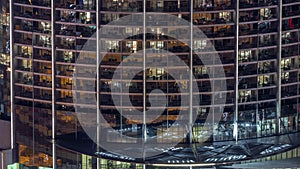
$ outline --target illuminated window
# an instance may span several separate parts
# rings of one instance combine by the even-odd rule
[[[253,51],[249,50],[246,50],[248,51],[239,51],[239,61],[249,61],[250,58],[252,54],[250,53]]]
[[[207,45],[207,41],[205,40],[197,40],[199,41],[194,41],[194,48],[197,49],[205,49],[205,48]]]

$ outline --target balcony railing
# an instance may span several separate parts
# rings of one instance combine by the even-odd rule
[[[295,2],[295,0],[283,0],[282,2],[283,4],[287,4]]]
[[[194,10],[195,12],[200,11],[210,11],[225,10],[229,10],[234,9],[234,5],[232,4],[227,4],[223,3],[221,4],[217,4],[213,6],[208,5],[204,5],[196,7],[194,7]]]
[[[274,41],[266,41],[264,42],[260,42],[258,46],[260,47],[269,46],[275,46],[276,44],[276,42]]]
[[[52,82],[50,81],[42,80],[44,81],[34,81],[34,85],[38,86],[47,87],[51,87],[52,86]]]
[[[179,8],[176,6],[170,6],[170,9],[169,6],[165,6],[167,7],[153,7],[147,8],[147,12],[187,12],[189,11],[189,7],[187,7],[183,6]]]
[[[66,16],[62,16],[56,20],[58,21],[65,22],[81,24],[94,24],[96,23],[96,19],[97,18],[93,17],[89,20],[85,19],[76,18],[75,15],[70,15],[72,14]]]
[[[258,86],[258,87],[262,87],[275,86],[276,85],[275,81],[270,81],[261,83],[259,81]]]
[[[292,77],[292,76],[288,78],[282,78],[281,81],[282,84],[285,84],[297,82],[297,77]]]
[[[233,19],[227,20],[223,18],[219,18],[211,20],[208,20],[204,18],[205,19],[194,19],[193,23],[196,25],[208,25],[223,24],[228,24],[233,23],[233,20],[231,20]]]
[[[283,15],[283,17],[287,17],[300,15],[300,11],[287,11],[282,13]]]
[[[27,91],[26,90],[16,93],[16,96],[19,96],[28,98],[32,98],[33,96],[33,92],[31,91]]]
[[[58,30],[55,32],[59,35],[69,36],[84,37],[91,37],[95,32],[94,30],[90,29],[86,28],[88,29],[78,28],[77,26],[76,30],[72,29],[68,29]]]
[[[32,67],[31,67],[17,66],[16,68],[17,70],[26,71],[30,72],[32,69]]]
[[[66,4],[61,3],[57,3],[56,6],[56,8],[61,8],[75,10],[96,10],[96,5],[92,5],[88,6],[89,5],[82,5],[84,4],[80,5],[76,5],[73,3],[64,3]]]
[[[252,2],[254,3],[240,2],[239,6],[240,4],[240,8],[250,8],[259,7],[268,6],[277,5],[278,2],[275,0],[269,0],[265,2],[263,1],[259,1],[258,3]]]
[[[289,57],[298,55],[298,49],[294,50],[286,50],[288,51],[282,50],[282,57]]]
[[[32,45],[33,41],[32,43],[32,38],[31,38],[27,37],[29,38],[15,38],[15,43],[25,44],[28,45]]]
[[[239,83],[239,89],[247,89],[256,88],[257,87],[257,83],[256,82],[252,83],[254,82],[250,83],[252,82],[243,82]]]
[[[257,101],[256,96],[257,95],[250,95],[252,96],[249,95],[247,96],[239,96],[239,103],[252,102]]]
[[[256,48],[257,46],[257,44],[256,43],[244,42],[240,45],[239,44],[239,49],[243,49]]]
[[[281,95],[281,97],[287,97],[294,96],[298,95],[297,92],[298,91],[288,90],[282,90]]]
[[[252,75],[256,75],[257,74],[257,70],[255,69],[249,70],[241,68],[241,70],[239,67],[239,76],[245,76]]]
[[[259,101],[264,100],[276,99],[276,95],[274,94],[260,94],[259,93],[258,98]]]
[[[277,28],[267,28],[266,26],[262,25],[263,26],[259,26],[259,31],[258,29],[259,33],[266,33],[277,32]]]
[[[292,37],[282,38],[282,44],[288,44],[297,42],[297,39],[299,39],[295,36]]]
[[[139,4],[129,3],[129,6],[127,7],[118,7],[117,5],[113,6],[105,7],[101,7],[101,11],[105,11],[118,12],[142,12],[143,10],[143,9],[142,5]],[[170,9],[169,12],[171,12],[172,10],[176,10],[174,9]]]
[[[241,36],[248,35],[258,34],[258,29],[243,29],[239,31],[239,35]]]
[[[278,57],[274,54],[259,54],[259,55],[258,59],[259,57],[259,61],[266,60],[276,59]]]
[[[15,3],[19,3],[31,5],[39,6],[50,7],[51,5],[51,0],[36,0],[32,1],[26,0],[14,0]],[[31,4],[30,3],[31,1]]]
[[[44,100],[48,100],[48,101],[52,100],[52,95],[50,94],[36,94],[35,92],[34,97],[37,99]]]
[[[222,31],[212,32],[207,32],[203,31],[204,34],[209,38],[214,38],[223,37],[227,37],[234,36],[234,32],[230,30],[220,30]]]
[[[260,16],[250,16],[246,15],[244,16],[240,16],[239,21],[241,22],[245,22],[258,21],[259,17]]]
[[[35,54],[34,55],[34,59],[44,60],[51,61],[52,56],[50,55],[52,54],[48,54],[44,53],[43,55]]]
[[[33,19],[48,20],[52,19],[51,18],[51,14],[50,13],[46,13],[45,11],[45,13],[41,15],[42,14],[36,14],[32,12],[28,11],[24,11],[26,12],[17,12],[16,11],[15,16],[17,16]]]
[[[22,25],[16,25],[15,30],[19,30],[32,32],[36,33],[49,34],[51,33],[51,29],[50,28],[48,29],[43,29],[38,27],[26,25],[24,24]]]
[[[264,68],[258,68],[258,73],[262,74],[267,73],[271,73],[276,71],[277,70],[273,67],[266,67]]]

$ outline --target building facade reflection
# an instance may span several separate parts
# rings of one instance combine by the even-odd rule
[[[111,95],[116,95],[122,98],[121,92],[111,92],[112,86],[125,86],[129,88],[130,102],[138,110],[142,111],[151,107],[149,101],[142,98],[155,89],[160,89],[167,94],[167,109],[157,108],[163,112],[154,122],[148,125],[148,135],[157,136],[157,143],[168,143],[177,139],[161,135],[165,131],[181,138],[180,144],[188,145],[202,143],[203,125],[210,110],[217,114],[221,114],[221,120],[213,124],[213,132],[207,143],[261,138],[299,132],[299,126],[299,26],[299,16],[300,1],[253,0],[249,1],[219,0],[150,0],[45,0],[11,0],[11,40],[10,56],[12,63],[12,112],[14,116],[13,122],[15,129],[15,161],[30,166],[38,166],[53,167],[54,162],[59,168],[68,165],[75,167],[86,165],[90,161],[89,167],[95,167],[96,159],[55,146],[56,152],[52,150],[53,145],[50,140],[70,134],[83,132],[82,127],[76,116],[72,89],[75,71],[77,76],[76,87],[87,101],[99,94],[99,103],[102,114],[111,127],[120,131],[130,128],[135,131],[127,131],[128,136],[143,137],[142,127],[144,122],[123,118],[114,106]],[[188,32],[171,32],[176,29],[168,27],[151,28],[114,26],[107,34],[103,47],[107,52],[101,64],[98,78],[87,76],[87,72],[77,69],[76,58],[84,54],[84,63],[80,64],[83,68],[95,66],[96,50],[83,50],[85,43],[97,44],[97,39],[90,38],[100,27],[123,17],[123,16],[145,13],[163,12],[186,20],[204,32],[210,43],[194,38],[192,52],[186,44],[163,35],[170,34],[181,35]],[[200,102],[189,107],[182,108],[180,104],[182,98],[178,96],[178,84],[168,75],[167,68],[161,67],[148,69],[135,75],[133,79],[126,79],[130,72],[123,68],[123,81],[118,84],[112,81],[113,74],[119,64],[132,54],[141,50],[145,47],[153,49],[157,56],[160,50],[166,50],[176,54],[182,61],[191,66],[199,91],[191,94],[200,98]],[[170,132],[169,127],[178,117],[178,110],[194,113],[195,121],[187,136],[183,135],[185,128],[174,126]],[[201,60],[190,59],[193,52],[205,54],[208,61],[212,47],[216,50],[223,65],[204,65]],[[218,83],[222,80],[226,80],[226,90],[214,93],[211,88],[213,82]],[[209,77],[209,72],[224,68],[225,77]],[[91,111],[96,111],[97,106],[92,102],[80,106]],[[187,89],[190,82],[187,76],[181,78],[179,84]],[[99,93],[88,86],[81,86],[82,82],[99,85]],[[105,140],[109,142],[123,142],[112,135],[106,135]],[[227,97],[224,105],[213,104],[215,100]],[[143,40],[143,29],[153,29],[154,34],[147,34]],[[110,36],[119,34],[131,37],[121,40]],[[138,58],[126,61],[143,64],[143,59]],[[103,161],[103,166],[113,166],[116,162]],[[131,112],[123,103],[122,113]],[[74,141],[78,140],[79,134],[74,134]],[[234,127],[238,129],[234,134]]]

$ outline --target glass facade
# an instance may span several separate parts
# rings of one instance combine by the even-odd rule
[[[11,0],[11,44],[10,53],[12,64],[12,103],[15,149],[15,161],[28,166],[38,166],[53,167],[54,162],[59,168],[67,166],[93,168],[97,160],[83,155],[79,151],[75,153],[55,145],[56,138],[70,136],[75,142],[79,140],[85,124],[79,122],[78,115],[88,119],[90,114],[80,113],[80,109],[91,112],[97,112],[97,105],[109,126],[127,136],[136,138],[155,137],[157,143],[176,143],[191,146],[203,143],[203,133],[211,131],[208,143],[264,138],[268,136],[278,136],[289,133],[297,133],[299,129],[300,77],[299,47],[300,0],[285,0],[281,1],[271,0],[205,0],[34,0]],[[107,24],[133,14],[154,14],[160,12],[191,22],[194,26],[182,27],[182,30],[168,26],[142,26],[138,27],[117,25],[112,26],[101,40],[94,37],[96,30]],[[167,56],[160,51],[175,53],[190,69],[178,66],[165,66],[149,68],[137,73],[131,78],[132,69],[144,69],[143,64],[155,57],[155,62],[162,63]],[[149,98],[161,99],[161,93],[152,93],[157,88],[166,94],[166,106],[158,106],[154,109],[162,113],[157,117],[146,116],[154,120],[149,122],[137,118],[144,116],[145,111],[152,108]],[[195,122],[184,127],[169,127],[180,118],[179,111],[191,115],[182,120]],[[134,142],[108,134],[100,137],[106,142],[127,144]],[[121,67],[122,73],[117,82],[112,79],[115,71],[122,62],[128,62],[138,66]],[[98,103],[90,102],[75,106],[74,85],[78,91],[76,99],[92,100],[97,95]],[[88,76],[88,68],[97,72],[94,63],[102,56],[98,77]],[[191,37],[188,30],[199,29],[207,36],[206,40],[196,37]],[[129,96],[129,102],[123,102],[119,108],[114,105],[112,96],[122,100],[125,94]],[[197,59],[196,54],[203,56],[207,63],[215,63],[213,55],[218,53],[221,63],[206,65],[204,60]],[[204,127],[206,118],[211,113],[215,118],[209,129]],[[166,35],[173,35],[190,37],[191,43],[187,40],[182,42]],[[140,113],[133,114],[131,118],[125,118],[123,114],[131,114],[130,104]],[[98,44],[100,51],[93,49],[87,50],[83,45],[92,45]],[[170,76],[168,71],[176,71],[180,76],[179,80]],[[98,161],[98,164],[115,166],[117,162]],[[144,55],[138,52],[150,48],[153,54]],[[128,89],[128,93],[110,90],[119,87]],[[133,162],[124,164],[124,167],[141,167]],[[196,79],[185,76],[180,72],[190,72]],[[187,100],[192,103],[187,106],[181,106],[182,100]],[[214,84],[221,84],[219,91],[213,90]],[[75,63],[79,57],[84,57],[84,63]],[[197,90],[190,89],[190,83],[196,83]],[[125,39],[117,39],[117,35],[129,37]],[[90,118],[90,123],[95,124],[96,119]],[[107,126],[102,125],[100,129],[109,130]],[[219,70],[224,70],[224,77],[219,74]],[[179,90],[179,86],[188,92],[183,93]],[[195,161],[200,163],[206,161],[199,158]],[[225,97],[225,103],[217,103]],[[143,36],[144,31],[153,33]],[[170,60],[165,65],[174,65]],[[161,18],[162,22],[170,18]],[[190,153],[196,154],[197,149]],[[132,55],[137,57],[128,59]],[[96,85],[97,89],[92,88]]]

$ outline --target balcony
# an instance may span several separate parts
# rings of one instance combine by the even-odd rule
[[[294,3],[295,2],[299,2],[299,0],[283,0],[283,4]]]
[[[47,7],[51,7],[51,0],[31,0],[33,1],[27,0],[14,0],[14,3],[18,3],[37,6]]]
[[[243,76],[256,75],[257,73],[257,71],[256,66],[246,65],[239,65],[239,71],[238,69],[239,73],[239,76]]]
[[[16,11],[15,16],[24,17],[29,19],[38,20],[49,20],[47,21],[51,20],[51,17],[50,10],[40,10],[39,12],[37,11],[35,12],[31,11],[27,11],[19,12],[21,11]]]
[[[60,56],[56,58],[56,61],[60,62],[69,63],[75,63],[76,60],[75,57],[64,57]],[[95,64],[95,62],[90,62],[91,64]],[[85,62],[88,60],[84,60]]]
[[[32,98],[33,96],[33,92],[32,91],[24,90],[23,91],[17,92],[16,95],[17,96],[28,98]]]
[[[72,27],[57,29],[56,34],[66,36],[82,37],[90,37],[95,33],[95,29],[89,27],[77,26],[76,27]]]
[[[52,85],[52,81],[42,80],[35,80],[34,83],[34,85],[39,86],[46,87],[50,88]]]
[[[34,95],[36,100],[37,99],[51,101],[52,99],[52,95],[47,93],[41,94],[36,93]]]
[[[234,36],[234,31],[231,29],[220,29],[220,30],[213,32],[213,30],[203,30],[203,33],[209,38],[216,38],[220,37],[221,38]]]
[[[221,51],[234,50],[235,48],[235,46],[234,45],[230,46],[232,45],[223,45],[225,46],[220,45],[216,45],[215,48],[216,51]]]
[[[243,59],[240,55],[239,58],[239,63],[242,64],[249,64],[249,62],[253,62],[257,61],[256,56],[251,55],[247,57],[243,57]],[[232,63],[232,60],[231,61]]]
[[[64,83],[63,82],[61,83],[57,83],[56,86],[58,89],[65,89],[72,90],[73,84],[72,82],[68,82]],[[84,87],[79,86],[76,86],[76,90],[80,90]]]
[[[258,29],[254,29],[246,28],[242,29],[242,27],[239,32],[239,36],[253,35],[258,34]]]
[[[253,80],[249,79],[250,80],[245,79],[247,80],[242,80],[239,84],[239,89],[246,89],[257,88],[257,81],[252,79]]]
[[[16,69],[18,70],[25,71],[29,72],[32,71],[32,67],[30,66],[26,67],[28,66],[17,66]]]
[[[276,70],[273,65],[272,67],[270,67],[258,68],[258,73],[261,74],[272,73],[276,71]]]
[[[77,1],[70,2],[72,1],[67,1],[64,3],[56,3],[56,8],[61,8],[71,10],[96,10],[96,4],[95,0],[92,4],[94,5],[77,4],[75,2]],[[61,0],[60,2],[62,2]]]
[[[28,76],[24,75],[23,77],[19,77],[19,80],[16,82],[19,83],[27,85],[32,85],[32,76]]]
[[[246,8],[250,8],[261,7],[268,6],[277,5],[278,1],[277,3],[277,0],[259,0],[258,3],[256,2],[249,3],[244,1],[241,1],[239,5],[241,6],[239,7],[243,9]]]
[[[251,110],[249,111],[256,110],[256,104],[250,104],[244,105],[246,104],[241,105],[243,104],[239,104],[238,111],[239,109],[239,112],[243,111],[247,111]]]
[[[258,99],[259,101],[266,100],[276,99],[276,95],[274,94],[266,93],[268,94],[258,94]]]
[[[287,44],[299,42],[298,41],[297,35],[293,35],[295,36],[283,37],[282,40],[282,44]]]
[[[209,20],[211,19],[201,18],[203,19],[194,19],[193,23],[195,24],[193,25],[216,25],[221,24],[219,25],[224,24],[233,24],[233,20],[232,19],[228,19],[222,18],[213,19]]]
[[[130,86],[129,88],[129,92],[132,93],[143,93],[143,88],[142,87]]]
[[[239,45],[239,49],[247,49],[256,48],[257,47],[257,43],[255,42],[250,43],[252,42],[243,42]]]
[[[173,107],[181,107],[181,101],[179,100],[171,100],[168,102],[168,106]],[[151,106],[150,103],[149,106]]]
[[[286,11],[282,13],[283,15],[283,17],[287,17],[296,16],[300,15],[300,11]]]
[[[259,17],[258,14],[256,17],[255,15],[253,16],[249,15],[251,16],[247,15],[243,15],[245,16],[240,16],[239,21],[241,22],[245,22],[258,21]]]
[[[283,31],[285,31],[294,30],[299,28],[299,24],[297,23],[299,23],[299,19],[297,18],[292,18],[294,19],[290,19],[283,21],[283,23],[282,27]]]
[[[275,40],[273,41],[269,41],[259,42],[259,45],[257,46],[261,47],[274,46],[276,46],[277,45]]]
[[[297,83],[297,78],[298,80],[296,72],[284,72],[281,77],[281,83],[284,84]]]
[[[44,60],[51,61],[52,57],[51,54],[47,53],[45,53],[41,55],[37,54],[34,54],[34,59],[39,60]]]
[[[169,93],[167,94],[174,93],[179,93],[179,87],[177,86],[172,85],[172,84],[167,87],[166,86],[162,87],[164,86],[156,86],[154,82],[154,85],[152,82],[152,84],[149,82],[147,82],[146,94],[147,93],[152,93],[150,92],[158,88],[164,92],[165,93]],[[135,91],[141,91],[142,93],[142,88],[129,88],[132,89],[138,89]]]
[[[185,53],[189,52],[189,47],[187,46],[183,46],[177,45],[179,46],[174,46],[169,48],[168,50],[175,53]]]
[[[33,44],[34,46],[38,46],[47,48],[51,48],[52,44],[51,46],[51,37],[49,36],[39,35],[35,35],[37,36],[33,36]]]
[[[27,45],[32,45],[33,41],[32,43],[32,37],[26,37],[22,38],[22,37],[15,36],[15,43],[17,43]]]
[[[107,2],[102,4],[101,11],[105,11],[118,12],[142,12],[143,10],[142,2],[126,2],[122,1],[124,2],[119,4],[117,2],[109,3]],[[172,9],[169,10],[177,10],[172,8]]]
[[[254,102],[256,101],[256,96],[254,93],[254,95],[240,96],[239,97],[239,102],[237,103],[241,103]]]
[[[261,33],[266,33],[277,32],[277,26],[271,24],[273,23],[270,21],[260,21],[258,24],[258,32]]]
[[[76,109],[72,106],[64,104],[58,103],[57,102],[58,106],[57,104],[57,110],[68,111],[74,112],[75,110]]]
[[[198,88],[199,92],[211,92],[211,88],[210,85],[206,86],[208,85],[203,85],[199,84],[201,85],[198,84]]]
[[[244,8],[253,8],[258,6],[258,4],[256,3],[252,3],[242,2],[242,0],[239,4],[239,8],[243,9]]]
[[[86,26],[91,25],[95,25],[96,23],[96,16],[93,12],[90,17],[91,18],[87,18],[86,15],[88,14],[82,15],[80,16],[82,17],[78,17],[76,14],[76,12],[74,12],[69,14],[63,15],[62,15],[59,17],[57,17],[56,21],[59,21],[65,23],[73,23],[73,25],[79,24],[80,25]],[[84,24],[88,24],[89,25],[84,25]]]
[[[234,9],[234,4],[226,3],[216,3],[218,4],[214,4],[214,7],[212,4],[202,5],[198,5],[195,7],[194,8],[194,12],[198,12],[199,10],[199,12],[206,11],[204,12],[209,11],[216,11],[220,10],[222,11],[226,10],[230,10]]]
[[[282,90],[281,92],[281,96],[282,98],[294,96],[298,95],[297,92],[297,90]]]
[[[282,85],[283,84],[296,83],[297,81],[297,77],[295,76],[290,76],[288,77],[282,77],[281,80]]]
[[[100,100],[100,103],[101,105],[112,106],[114,105],[112,99],[107,95],[101,95],[103,99]]]
[[[258,85],[256,86],[260,87],[264,87],[275,86],[276,85],[275,81],[271,80],[273,81],[270,81],[258,82]]]
[[[151,7],[147,8],[147,12],[189,12],[189,8],[188,4],[186,4],[187,6],[182,5],[179,9],[178,6],[177,2],[175,3],[173,3],[164,5],[164,7],[150,6]]]
[[[200,95],[200,104],[198,105],[211,105],[211,96],[209,95]]]
[[[282,55],[283,59],[285,57],[290,57],[298,55],[298,49],[295,47],[291,48],[283,48],[282,51]]]
[[[38,26],[32,26],[31,23],[27,24],[29,23],[16,23],[15,28],[16,31],[20,30],[23,31],[33,32],[34,33],[49,34],[51,33],[51,28],[49,27],[44,27],[40,25]],[[45,25],[47,25],[50,23],[45,22]]]
[[[65,49],[76,50],[77,49],[76,46],[75,42],[71,43],[67,43],[61,44],[56,44],[57,49],[58,48]]]
[[[64,68],[62,69],[58,69],[57,71],[57,75],[61,76],[65,76],[70,77],[74,76],[74,70],[68,68]],[[85,75],[84,77],[86,77]]]
[[[55,101],[60,102],[73,103],[73,97],[71,96],[65,96],[67,97],[63,97],[57,98],[57,100]]]

